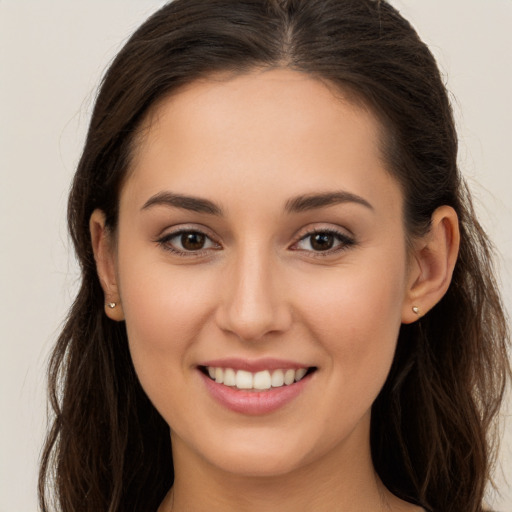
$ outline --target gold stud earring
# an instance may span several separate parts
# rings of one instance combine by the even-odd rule
[[[412,306],[412,311],[417,315],[421,314],[420,313],[420,311],[419,307],[415,306]]]
[[[115,302],[109,302],[105,304],[107,305],[110,309],[114,309],[117,305],[117,303]]]

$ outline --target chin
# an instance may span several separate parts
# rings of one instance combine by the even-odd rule
[[[286,435],[272,436],[258,435],[253,430],[252,434],[240,435],[241,438],[225,436],[223,443],[217,443],[211,444],[202,450],[202,456],[208,460],[210,464],[223,471],[245,477],[255,477],[264,478],[290,474],[307,465],[318,457],[322,457],[321,449],[316,442],[309,442],[305,439],[299,439],[290,432]]]
[[[241,477],[266,478],[280,476],[292,473],[297,470],[302,466],[300,458],[295,457],[290,457],[283,453],[277,453],[273,455],[265,455],[254,453],[248,453],[244,454],[236,453],[232,457],[228,456],[216,461],[216,466],[223,471],[237,475]]]

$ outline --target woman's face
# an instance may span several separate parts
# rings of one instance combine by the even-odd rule
[[[193,457],[213,467],[246,475],[279,475],[327,458],[350,461],[368,453],[370,408],[389,372],[404,311],[411,309],[406,295],[409,280],[400,187],[386,170],[379,151],[379,125],[371,112],[355,106],[321,82],[301,73],[284,70],[274,70],[197,82],[160,104],[148,122],[129,176],[121,192],[117,241],[113,258],[133,363],[145,392],[171,427],[175,461]]]

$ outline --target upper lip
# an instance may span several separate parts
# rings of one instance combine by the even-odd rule
[[[263,358],[255,360],[250,360],[233,357],[226,358],[204,361],[197,366],[224,368],[230,368],[236,370],[244,370],[252,373],[265,370],[290,369],[310,368],[312,366],[294,361],[274,358]]]

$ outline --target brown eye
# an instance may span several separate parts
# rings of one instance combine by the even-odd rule
[[[318,230],[310,233],[304,236],[296,243],[294,247],[299,250],[313,253],[322,253],[331,254],[347,248],[354,245],[355,242],[352,238],[341,232],[329,230],[322,231]]]
[[[311,246],[313,250],[319,251],[323,251],[331,249],[334,245],[335,240],[335,236],[330,233],[317,233],[312,235],[310,241]]]
[[[206,251],[222,249],[220,245],[212,240],[209,236],[202,232],[190,230],[181,230],[176,232],[167,234],[157,240],[158,244],[164,249],[172,253],[182,256],[197,256],[204,253]]]
[[[182,234],[180,239],[182,247],[186,250],[190,251],[194,251],[203,249],[206,241],[206,237],[204,234],[197,232],[188,232]]]

